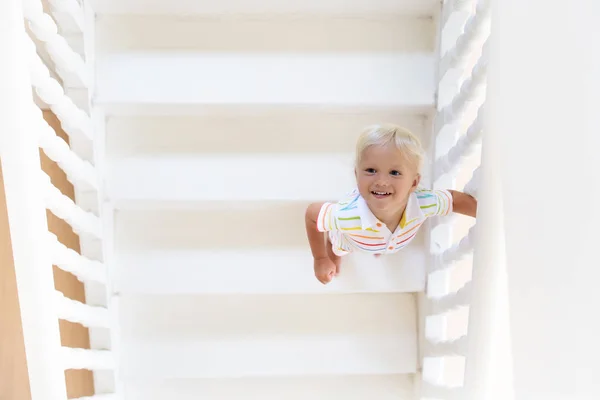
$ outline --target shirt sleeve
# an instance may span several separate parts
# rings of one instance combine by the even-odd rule
[[[453,210],[453,199],[451,193],[447,190],[432,190],[422,189],[417,193],[417,197],[419,200],[420,207],[426,217],[441,216],[449,215]]]
[[[317,220],[317,231],[324,232],[337,231],[338,229],[336,210],[338,205],[335,203],[324,203],[319,213]]]

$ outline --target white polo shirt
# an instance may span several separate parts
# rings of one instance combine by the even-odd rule
[[[410,193],[406,209],[396,230],[392,232],[371,212],[364,199],[356,189],[350,193],[348,197],[337,203],[325,203],[320,210],[317,221],[317,229],[321,232],[329,232],[329,237],[335,254],[342,256],[356,250],[377,254],[386,254],[395,253],[410,243],[416,235],[419,228],[428,217],[448,215],[452,210],[452,197],[449,191],[418,188],[414,193]]]

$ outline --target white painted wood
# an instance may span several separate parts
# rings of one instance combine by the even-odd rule
[[[53,18],[55,19],[63,35],[67,35],[76,33],[80,33],[84,31],[85,19],[83,8],[78,0],[47,0],[51,8]]]
[[[487,371],[491,380],[483,389],[492,394],[486,398],[537,398],[578,400],[600,398],[600,386],[595,378],[600,372],[600,350],[597,306],[600,302],[598,287],[598,230],[600,214],[594,202],[581,213],[576,212],[589,199],[597,199],[600,193],[597,116],[598,94],[600,90],[600,49],[597,45],[597,17],[600,13],[600,3],[593,1],[577,1],[561,4],[538,1],[522,2],[509,0],[494,2],[489,101],[491,105],[489,129],[495,145],[489,149],[499,153],[498,166],[494,170],[499,175],[505,234],[507,290],[509,310],[510,353],[489,354],[485,362],[500,367]],[[525,207],[550,188],[556,188],[562,183],[569,189],[557,191],[536,207]],[[508,322],[503,315],[502,304],[498,301],[494,320],[495,324]],[[517,58],[531,50],[535,45],[536,55],[525,65]],[[558,161],[562,167],[549,175]],[[561,30],[555,30],[555,21],[561,21]],[[508,360],[514,372],[504,369]],[[557,236],[557,223],[564,234]]]
[[[88,115],[81,109],[76,106],[70,98],[66,95],[65,90],[59,81],[53,78],[48,68],[37,54],[35,45],[28,39],[24,44],[29,63],[29,68],[31,83],[40,99],[47,104],[61,122],[62,127],[69,137],[84,140],[91,140],[93,134],[90,120]]]
[[[159,378],[224,378],[247,377],[362,374],[408,374],[416,372],[416,339],[413,326],[413,340],[406,340],[396,335],[367,335],[359,337],[348,334],[341,334],[324,337],[319,335],[300,337],[288,335],[284,337],[266,337],[259,339],[249,338],[202,340],[137,341],[128,343],[123,350],[123,376],[127,379],[134,379],[138,377]]]
[[[429,357],[440,357],[452,355],[467,356],[467,348],[468,342],[467,336],[464,336],[454,340],[441,341],[435,342],[430,342],[426,345],[425,350],[425,354]]]
[[[36,0],[23,0],[23,8],[24,16],[29,25],[30,31],[34,34],[36,38],[44,43],[45,49],[53,62],[53,68],[60,77],[62,82],[65,86],[82,87],[86,87],[89,82],[89,78],[86,74],[85,62],[80,55],[71,48],[64,37],[58,33],[58,27],[52,17],[44,11],[42,1]]]
[[[81,159],[70,147],[43,118],[41,111],[36,106],[35,113],[38,117],[35,122],[39,122],[35,128],[39,133],[39,144],[49,158],[57,163],[66,174],[70,182],[76,186],[85,188],[89,190],[94,190],[98,188],[98,178],[95,170],[92,164],[87,161]]]
[[[334,335],[347,335],[359,337],[373,335],[396,335],[399,342],[410,342],[415,337],[413,317],[416,311],[414,295],[406,293],[341,294],[334,295],[318,294],[308,296],[301,294],[248,295],[244,294],[212,295],[135,295],[123,293],[121,297],[121,324],[123,328],[123,338],[128,345],[137,341],[164,341],[168,339],[176,343],[182,341],[219,340],[258,339],[294,337],[300,341],[304,337],[319,337],[324,340]],[[127,351],[127,345],[122,350]]]
[[[444,106],[436,116],[436,125],[441,126],[454,123],[467,113],[469,103],[481,104],[485,94],[485,90],[487,83],[488,48],[485,44],[482,53],[466,80],[461,83],[459,91],[449,104]]]
[[[115,366],[113,354],[107,350],[92,350],[77,348],[62,347],[61,352],[61,361],[65,370],[72,369],[103,370],[112,370]]]
[[[106,124],[106,150],[107,162],[129,156],[202,155],[211,153],[232,155],[254,153],[282,154],[297,153],[354,153],[356,140],[364,127],[383,121],[403,125],[417,134],[425,147],[429,147],[430,127],[425,114],[406,113],[396,108],[382,109],[327,108],[315,107],[286,107],[282,106],[264,107],[227,106],[223,107],[211,107],[203,112],[184,114],[185,107],[169,109],[176,114],[160,115],[159,110],[150,108],[144,113],[126,116],[116,116],[112,113]]]
[[[411,246],[403,252],[379,258],[361,254],[351,254],[344,258],[340,275],[326,286],[315,280],[313,269],[313,260],[308,247],[278,249],[271,247],[237,250],[177,250],[165,251],[148,249],[135,253],[122,253],[117,256],[115,267],[118,271],[116,286],[120,292],[160,294],[258,294],[297,293],[309,294],[322,293],[370,293],[393,292],[417,292],[425,290],[426,257],[421,246]]]
[[[101,223],[100,219],[92,213],[85,211],[81,208],[72,200],[68,197],[62,194],[62,192],[52,184],[50,177],[44,171],[39,171],[37,180],[40,184],[40,195],[43,198],[46,208],[58,217],[69,223],[75,232],[79,234],[89,234],[101,239],[102,234]]]
[[[336,53],[359,52],[432,52],[435,28],[432,19],[398,15],[362,15],[353,17],[329,15],[282,15],[275,18],[267,15],[226,17],[220,16],[181,16],[128,14],[124,15],[100,15],[97,24],[97,49],[101,54],[131,51],[184,51],[207,52],[282,52],[286,53],[305,52],[331,52]]]
[[[238,202],[234,207],[241,207],[244,201],[256,202],[289,201],[337,201],[349,193],[356,185],[353,153],[338,153],[270,154],[252,153],[251,155],[229,154],[206,154],[201,156],[185,155],[154,157],[136,157],[112,160],[110,167],[108,185],[108,192],[117,207],[127,207],[127,203],[193,202],[216,202],[225,201]],[[192,170],[193,179],[189,178]],[[424,180],[429,175],[424,173]]]
[[[421,396],[425,399],[432,399],[455,400],[465,400],[465,392],[463,388],[459,387],[454,387],[440,386],[428,384],[425,383],[422,388]]]
[[[100,394],[92,396],[77,398],[72,400],[122,400],[122,397],[115,394]]]
[[[115,222],[115,240],[117,253],[124,251],[156,249],[165,250],[173,249],[188,250],[236,250],[292,248],[296,247],[307,248],[305,227],[303,223],[306,203],[248,203],[245,208],[236,208],[230,203],[219,203],[203,209],[168,209],[126,210],[117,212]],[[416,236],[407,249],[416,248],[423,244],[424,230]]]
[[[251,1],[239,0],[222,0],[218,2],[190,0],[176,0],[166,3],[160,0],[93,0],[94,8],[101,13],[136,14],[235,14],[242,13],[246,14],[265,13],[279,14],[284,13],[327,13],[340,14],[393,13],[415,14],[428,16],[432,14],[434,9],[439,6],[439,0],[307,0],[303,1],[299,0],[282,2],[275,0],[255,0]]]
[[[484,105],[479,107],[476,118],[470,125],[465,134],[460,137],[455,144],[446,155],[439,157],[435,162],[433,166],[433,175],[438,179],[446,174],[456,174],[457,170],[465,160],[477,151],[481,151],[481,144],[483,133]]]
[[[490,0],[478,0],[475,13],[471,15],[467,21],[461,34],[456,40],[454,47],[444,54],[439,63],[439,77],[442,78],[446,73],[452,69],[463,69],[468,65],[468,61],[481,49],[490,32],[490,12],[491,8],[490,4]]]
[[[443,252],[443,253],[438,256],[441,257],[441,262],[437,265],[445,265],[447,269],[453,264],[473,254],[474,240],[476,233],[476,226],[472,226],[467,235],[464,236],[459,242]]]
[[[215,378],[257,376],[301,376],[353,374],[384,374],[415,373],[417,363],[416,340],[416,309],[412,294],[383,294],[379,295],[311,296],[292,295],[274,296],[161,296],[125,297],[122,306],[124,344],[123,349],[123,372],[126,377],[134,379],[145,377],[178,378]]]
[[[246,400],[250,399],[273,400],[331,400],[335,399],[354,400],[363,400],[371,397],[377,392],[377,400],[407,400],[412,399],[411,393],[412,381],[409,375],[371,375],[369,376],[328,376],[260,378],[174,380],[156,381],[136,381],[127,384],[127,391],[128,399],[135,400],[161,400],[173,397],[182,400],[195,400],[199,398],[207,400]]]
[[[434,59],[432,54],[373,54],[367,53],[345,54],[310,54],[304,53],[282,54],[187,53],[137,52],[100,57],[97,64],[97,100],[99,104],[121,103],[162,104],[269,104],[342,105],[413,107],[432,107],[434,100]]]
[[[67,298],[60,291],[55,291],[55,297],[57,308],[58,318],[82,325],[86,327],[91,327],[110,328],[110,321],[108,312],[106,308],[90,306],[80,302]]]
[[[239,52],[272,52],[279,51],[287,53],[302,52],[432,52],[435,27],[431,19],[397,15],[364,15],[353,17],[343,16],[311,15],[307,16],[283,15],[276,18],[264,15],[231,17],[215,16],[188,16],[183,18],[179,16],[129,14],[125,15],[100,15],[97,26],[97,48],[100,53],[109,53],[131,51],[154,51]]]
[[[447,312],[456,308],[470,305],[471,297],[472,283],[469,282],[456,292],[444,296],[439,298],[433,298],[429,300],[429,310],[428,314],[433,315]]]
[[[27,37],[24,28],[21,2],[16,0],[2,1],[0,16],[0,52],[3,56],[0,73],[0,95],[2,106],[0,110],[0,154],[16,279],[25,352],[31,397],[35,399],[67,400],[64,372],[61,368],[60,357],[60,334],[55,305],[53,301],[54,285],[52,263],[45,239],[48,229],[45,209],[40,188],[36,183],[41,169],[37,139],[30,121],[33,101],[28,73]]]
[[[97,261],[89,259],[60,243],[55,235],[49,233],[48,240],[48,247],[51,253],[52,263],[63,270],[71,273],[77,277],[82,282],[92,281],[101,283],[105,283],[107,279],[107,271],[105,265]]]
[[[203,201],[292,201],[335,200],[345,195],[355,186],[353,162],[353,154],[255,154],[249,155],[217,155],[162,157],[139,157],[121,160],[116,160],[111,163],[108,187],[111,198],[116,202],[141,200],[194,202]]]

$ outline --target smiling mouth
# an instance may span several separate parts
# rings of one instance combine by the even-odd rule
[[[371,191],[371,194],[377,198],[383,198],[387,197],[391,195],[391,193],[383,191]]]

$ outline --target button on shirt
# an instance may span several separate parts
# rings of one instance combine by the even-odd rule
[[[364,199],[356,189],[345,199],[337,203],[325,203],[320,210],[317,221],[317,229],[321,232],[328,232],[334,253],[341,256],[356,250],[377,254],[388,254],[397,252],[413,240],[417,233],[419,228],[428,217],[448,215],[452,210],[452,196],[448,190],[432,190],[420,188],[410,194],[405,211],[396,230],[392,232],[371,212]]]

